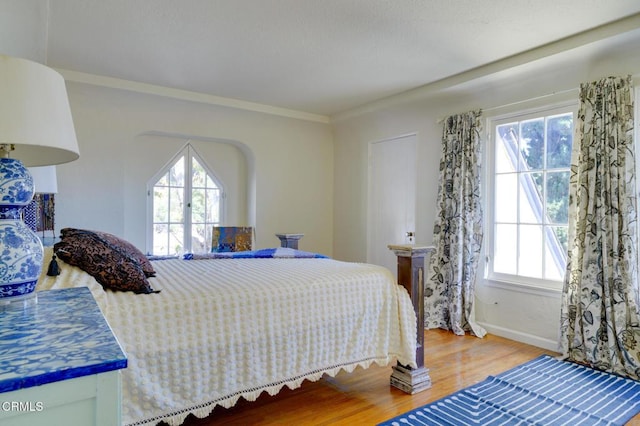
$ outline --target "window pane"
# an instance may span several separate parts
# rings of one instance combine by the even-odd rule
[[[156,186],[154,189],[153,212],[153,222],[168,222],[169,198],[169,191],[167,187],[160,187]]]
[[[495,226],[494,247],[494,260],[493,264],[494,272],[508,274],[517,274],[517,225],[499,224]]]
[[[547,122],[547,168],[566,168],[570,167],[573,135],[573,114],[565,114],[560,116],[550,117]]]
[[[517,149],[518,144],[517,137],[517,122],[496,127],[495,169],[496,173],[501,173],[516,172],[516,167]]]
[[[542,226],[536,225],[519,225],[519,250],[518,269],[519,275],[536,278],[543,278],[542,269],[542,247],[543,241],[542,230]]]
[[[177,222],[183,222],[184,218],[183,205],[183,196],[184,191],[183,188],[170,188],[170,212],[169,221],[174,223]]]
[[[184,251],[184,228],[183,224],[173,224],[169,226],[169,241],[168,254],[182,254]]]
[[[204,189],[196,189],[192,189],[191,215],[193,223],[201,223],[205,222],[206,204],[205,196],[206,190]]]
[[[548,227],[547,235],[547,240],[545,258],[545,278],[559,281],[563,280],[566,267],[567,255],[567,227]]]
[[[206,196],[207,214],[206,221],[211,224],[220,222],[220,215],[219,200],[220,192],[217,188],[215,189],[208,189],[206,192]]]
[[[547,176],[547,187],[546,198],[547,218],[551,223],[560,224],[568,224],[569,184],[570,173],[567,171],[562,171],[560,172],[549,172]]]
[[[543,173],[538,172],[536,173],[522,173],[520,177],[519,195],[520,211],[520,223],[541,223],[542,211],[542,203]]]
[[[174,165],[169,172],[169,186],[175,186],[184,187],[184,157],[181,157]]]
[[[517,198],[517,182],[518,176],[515,172],[509,174],[504,174],[496,175],[495,180],[495,218],[496,222],[502,223],[506,222],[511,223],[517,223],[517,204],[515,201]]]
[[[168,186],[169,178],[169,173],[167,173],[157,181],[156,186]]]
[[[195,157],[192,157],[192,186],[195,187],[201,188],[205,187],[207,177],[206,173],[204,169],[200,164]]]
[[[539,170],[543,169],[544,165],[544,118],[539,118],[537,119],[525,121],[521,123],[521,128],[520,151],[524,164],[523,170]]]
[[[545,279],[558,281],[562,281],[564,278],[564,269],[561,269],[555,259],[550,252],[547,252],[546,257],[547,261],[545,265]]]
[[[191,250],[195,253],[201,253],[210,251],[211,238],[207,239],[206,225],[202,224],[193,224],[192,227],[192,233]]]
[[[203,252],[211,252],[212,248],[213,232],[213,227],[210,225],[206,225],[204,231],[205,231],[204,244]]]
[[[566,265],[566,261],[568,254],[568,226],[553,226],[555,227],[550,227],[554,234],[558,245],[559,245],[564,264]]]
[[[217,189],[218,187],[211,177],[207,175],[207,185],[206,183],[207,188],[213,188]]]
[[[168,230],[168,226],[165,224],[155,224],[153,230],[153,254],[162,254],[164,255],[169,254],[168,247],[169,234]]]

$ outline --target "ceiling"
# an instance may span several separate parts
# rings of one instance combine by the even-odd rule
[[[200,93],[316,114],[329,116],[490,64],[640,12],[640,0],[214,0],[47,0],[46,64],[55,68]]]

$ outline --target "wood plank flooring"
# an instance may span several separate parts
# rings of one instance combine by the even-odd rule
[[[240,401],[234,408],[226,409],[217,407],[208,418],[200,419],[190,416],[185,423],[186,426],[257,425],[373,425],[440,398],[485,379],[489,375],[499,373],[543,354],[559,355],[550,351],[491,335],[481,339],[471,336],[456,336],[449,332],[441,330],[428,330],[425,334],[425,365],[429,370],[433,384],[430,389],[414,395],[409,395],[389,386],[391,367],[380,367],[375,365],[366,370],[358,369],[351,373],[340,373],[334,378],[326,377],[317,382],[305,382],[300,388],[293,390],[285,389],[275,396],[263,395],[254,402]],[[640,425],[640,416],[636,416],[629,425]]]

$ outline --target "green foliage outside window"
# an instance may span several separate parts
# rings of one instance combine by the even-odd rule
[[[573,113],[565,113],[496,125],[495,178],[496,186],[495,203],[494,271],[518,275],[522,269],[536,278],[557,280],[562,274],[566,265],[569,188],[569,182],[573,135]]]

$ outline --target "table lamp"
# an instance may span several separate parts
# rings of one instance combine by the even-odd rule
[[[43,258],[43,248],[40,239],[21,219],[21,209],[30,203],[34,194],[33,178],[26,167],[55,165],[76,160],[79,156],[77,142],[64,80],[61,75],[52,69],[32,61],[0,54],[0,305],[35,300],[35,288],[42,268]]]

